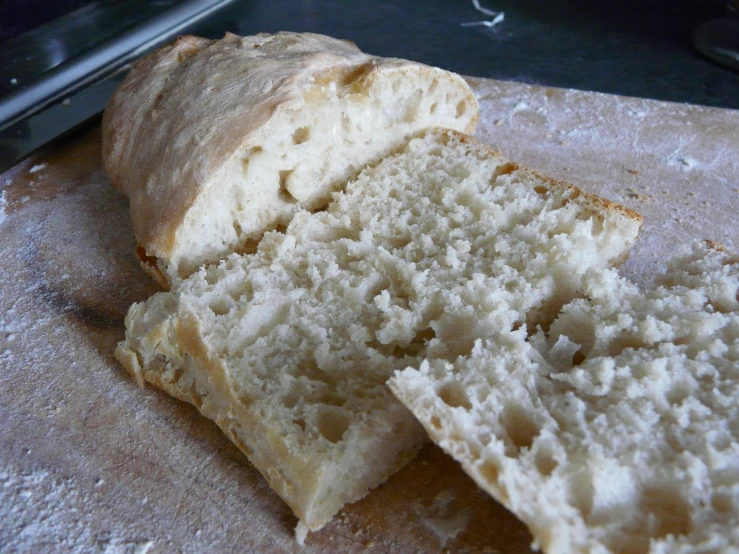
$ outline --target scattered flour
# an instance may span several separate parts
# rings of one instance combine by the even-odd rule
[[[0,193],[0,224],[2,224],[7,217],[7,198],[6,191],[2,190]]]
[[[471,516],[469,510],[462,507],[458,503],[453,489],[446,489],[437,494],[431,506],[425,506],[418,500],[414,505],[414,511],[419,517],[424,526],[432,532],[438,541],[439,548],[443,549],[449,541],[454,539],[467,529]]]
[[[0,472],[0,534],[3,538],[0,551],[5,552],[64,552],[72,554],[96,553],[105,554],[146,554],[154,545],[152,540],[127,540],[113,534],[95,535],[91,530],[90,519],[94,507],[86,495],[80,492],[71,479],[61,479],[42,469],[35,470],[6,465]]]
[[[41,163],[43,164],[34,165],[34,166],[30,168],[29,173],[35,173],[44,169],[48,167],[48,163]]]
[[[667,164],[673,167],[675,167],[683,171],[688,171],[693,169],[700,164],[698,161],[692,158],[683,156],[677,157],[671,157],[667,159]]]

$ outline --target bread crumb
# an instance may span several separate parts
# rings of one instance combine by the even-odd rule
[[[639,174],[639,171],[635,169],[633,169],[627,168],[626,171],[631,174],[635,174],[633,175]]]
[[[305,545],[305,540],[310,529],[304,524],[302,520],[298,522],[298,523],[295,529],[295,539],[297,543],[301,546]]]
[[[650,196],[639,192],[632,189],[629,189],[627,193],[628,198],[633,198],[642,201],[646,201],[650,200]]]

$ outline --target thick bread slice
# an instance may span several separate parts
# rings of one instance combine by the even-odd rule
[[[468,354],[477,338],[517,325],[534,312],[538,316],[572,298],[588,268],[604,268],[623,258],[639,232],[640,216],[563,183],[552,181],[510,163],[471,137],[439,128],[412,139],[404,149],[362,172],[322,213],[297,212],[284,233],[267,232],[254,255],[229,257],[225,262],[205,268],[146,302],[132,307],[126,320],[126,340],[119,345],[116,356],[140,382],[148,381],[195,405],[230,436],[301,519],[300,531],[319,529],[346,503],[360,498],[408,461],[426,439],[422,428],[384,385],[394,371],[433,357],[450,360]]]
[[[457,459],[478,484],[525,521],[539,546],[548,554],[738,552],[739,546],[739,259],[703,243],[694,245],[690,255],[672,261],[660,287],[643,292],[612,271],[590,273],[585,282],[586,299],[573,300],[551,326],[547,340],[541,332],[529,341],[524,330],[496,333],[476,344],[472,353],[450,362],[435,359],[399,373],[388,383],[396,395],[410,408],[436,442]]]
[[[141,264],[163,284],[191,273],[205,263],[220,261],[231,253],[248,251],[264,232],[286,224],[298,209],[324,207],[331,194],[366,164],[372,163],[404,143],[413,132],[437,125],[471,133],[479,117],[476,99],[464,80],[455,74],[413,62],[365,55],[352,43],[319,35],[282,32],[274,35],[261,34],[242,38],[231,34],[216,42],[188,35],[146,57],[134,66],[112,97],[103,117],[103,149],[105,166],[112,183],[131,197],[131,212]]]

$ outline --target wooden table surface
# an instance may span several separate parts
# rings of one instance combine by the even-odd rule
[[[154,389],[140,390],[113,357],[114,347],[124,334],[123,319],[129,305],[154,293],[158,288],[137,266],[126,197],[111,188],[101,165],[99,126],[0,175],[0,552],[103,552],[107,553],[202,552],[457,552],[528,553],[531,538],[524,526],[474,485],[450,458],[434,446],[427,446],[415,460],[364,499],[345,508],[324,530],[310,535],[302,550],[293,541],[294,516],[235,447],[193,408]],[[495,81],[469,79],[482,105],[478,137],[515,160],[631,207],[646,216],[642,235],[623,271],[641,283],[649,281],[667,255],[698,237],[719,240],[734,250],[739,243],[739,112]]]

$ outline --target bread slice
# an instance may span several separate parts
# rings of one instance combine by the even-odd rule
[[[402,144],[411,133],[436,125],[472,133],[478,118],[478,105],[472,92],[461,76],[409,61],[365,55],[352,43],[319,35],[281,32],[273,35],[261,34],[243,38],[230,34],[217,42],[188,35],[146,57],[134,66],[112,97],[103,117],[103,151],[105,166],[112,183],[130,197],[133,226],[139,245],[137,253],[145,269],[166,286],[170,280],[188,275],[204,264],[223,260],[229,253],[249,251],[264,232],[286,224],[297,210],[324,207],[331,195],[363,166],[376,161]]]
[[[394,392],[424,425],[432,439],[459,461],[477,483],[527,524],[540,548],[548,554],[619,553],[737,552],[739,541],[739,259],[708,244],[695,244],[690,254],[673,261],[660,286],[643,292],[612,270],[587,274],[584,290],[587,298],[574,300],[565,307],[545,338],[542,331],[528,341],[525,330],[497,332],[477,342],[471,353],[449,361],[434,359],[398,373],[388,382]]]
[[[394,371],[428,358],[451,360],[468,354],[477,339],[521,323],[532,313],[537,317],[572,298],[588,268],[602,269],[622,259],[635,239],[641,220],[636,214],[566,184],[541,177],[502,158],[469,136],[436,128],[413,138],[402,150],[365,170],[321,213],[297,212],[284,233],[268,232],[253,255],[233,255],[219,265],[207,267],[131,309],[126,320],[126,337],[115,355],[140,383],[147,381],[192,404],[218,424],[243,451],[300,519],[299,536],[323,526],[346,503],[360,498],[411,459],[426,439],[423,429],[384,384]]]

